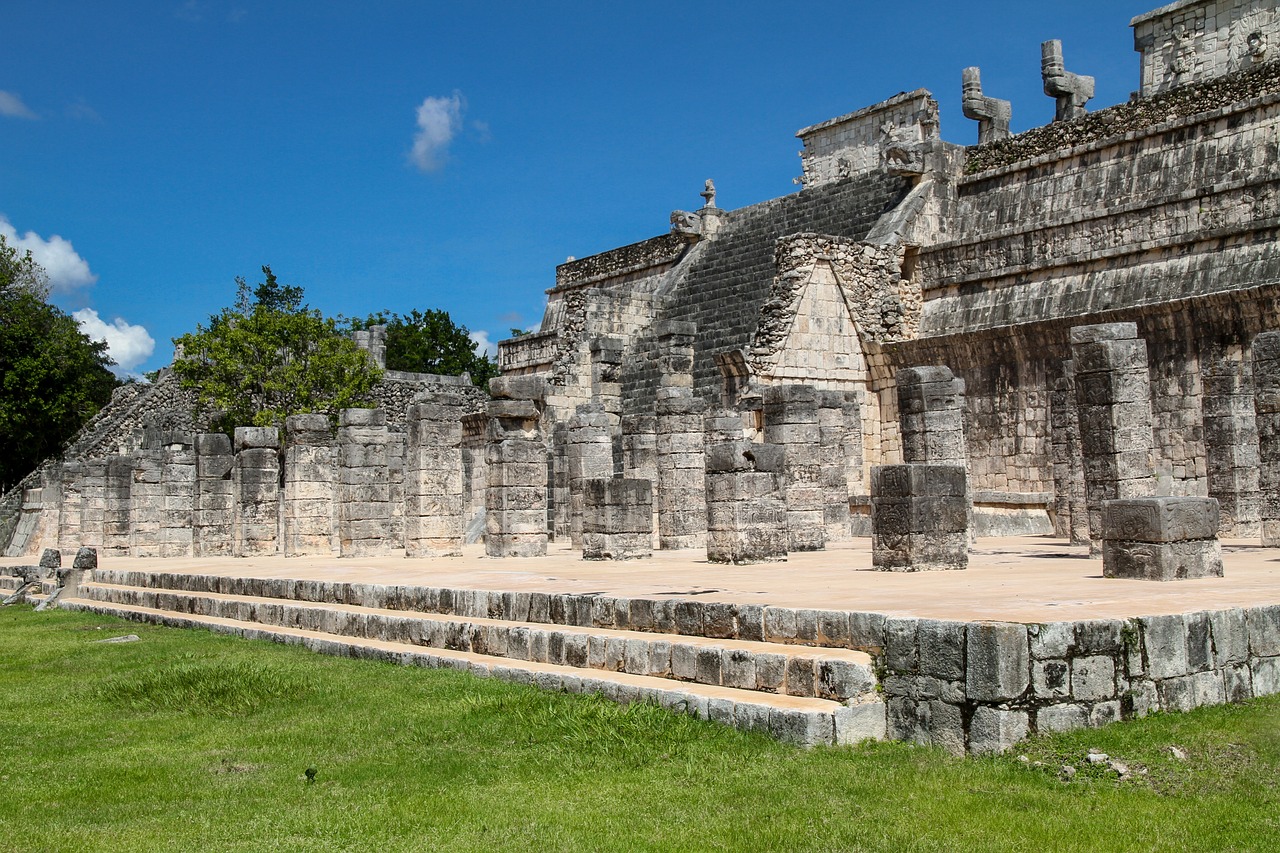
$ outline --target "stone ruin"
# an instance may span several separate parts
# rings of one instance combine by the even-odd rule
[[[486,395],[461,378],[387,372],[376,408],[291,417],[282,429],[243,428],[230,437],[209,433],[173,377],[123,389],[65,450],[0,499],[0,544],[10,556],[90,546],[109,556],[308,555],[446,557],[482,540],[490,557],[533,557],[565,544],[593,559],[641,559],[656,549],[698,549],[714,560],[774,562],[856,536],[872,536],[877,568],[961,568],[974,537],[1049,533],[1091,546],[1121,576],[1184,577],[1221,572],[1217,536],[1280,541],[1277,331],[1280,326],[1280,184],[1275,159],[1280,128],[1280,9],[1251,0],[1183,0],[1132,20],[1141,84],[1130,103],[1089,111],[1095,81],[1067,63],[1059,40],[1042,43],[1041,82],[1056,111],[1050,126],[1010,135],[1011,103],[984,92],[977,67],[960,74],[964,114],[978,123],[976,147],[943,142],[934,97],[919,89],[801,130],[799,192],[741,209],[721,209],[709,180],[699,210],[674,212],[666,234],[559,265],[539,330],[499,344],[501,372]],[[377,327],[358,342],[381,362],[386,344]]]

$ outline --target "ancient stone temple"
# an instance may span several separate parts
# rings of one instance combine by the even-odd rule
[[[0,498],[0,548],[11,558],[96,546],[105,559],[146,558],[337,558],[356,580],[332,584],[201,575],[175,594],[143,589],[144,570],[98,568],[77,607],[135,609],[207,591],[209,617],[253,611],[293,629],[312,605],[431,613],[427,620],[378,613],[323,620],[371,642],[375,627],[423,646],[401,656],[552,687],[647,700],[809,744],[886,736],[981,752],[1005,750],[1024,735],[1280,692],[1280,592],[1260,582],[1239,598],[1170,611],[987,616],[1005,592],[953,620],[883,611],[763,604],[765,583],[817,564],[827,575],[824,597],[861,582],[863,594],[917,579],[876,573],[946,569],[923,582],[940,587],[978,575],[983,539],[1032,534],[1103,563],[1086,574],[1118,602],[1166,580],[1194,595],[1231,579],[1229,539],[1280,546],[1280,6],[1272,0],[1180,0],[1131,21],[1142,72],[1133,99],[1111,107],[1092,104],[1096,82],[1057,39],[1042,43],[1039,73],[1056,120],[1012,135],[1013,104],[984,88],[979,68],[956,69],[972,147],[943,141],[936,100],[921,88],[800,130],[802,171],[797,192],[745,208],[722,209],[709,179],[697,210],[678,210],[647,239],[557,266],[539,330],[499,344],[501,373],[484,392],[464,378],[387,372],[373,407],[294,417],[284,425],[215,435],[172,375],[123,389],[65,450]],[[483,560],[487,576],[520,575],[553,585],[548,558],[596,568],[599,585],[496,590],[364,583],[372,558],[391,555],[425,575],[450,561]],[[280,608],[244,608],[228,587],[286,599]],[[358,341],[381,364],[386,342],[376,326]],[[709,597],[745,576],[752,595],[733,601]],[[319,649],[354,648],[351,636],[303,640]],[[770,703],[775,695],[807,701],[802,710]],[[719,572],[700,585],[684,574]]]
[[[1101,381],[1080,362],[1076,327],[1123,328],[1146,348],[1146,365],[1133,365],[1150,401],[1124,399],[1124,440],[1150,452],[1117,451],[1112,463],[1151,468],[1107,475],[1156,495],[1217,498],[1222,535],[1259,536],[1261,526],[1251,341],[1276,325],[1280,259],[1276,238],[1280,14],[1272,2],[1184,0],[1133,20],[1141,87],[1129,103],[1089,111],[1095,80],[1070,64],[1070,45],[1045,41],[1040,72],[1057,112],[1053,124],[1010,136],[1011,104],[984,90],[978,68],[958,74],[966,115],[979,123],[977,147],[943,142],[936,101],[921,89],[800,130],[802,170],[799,192],[742,209],[722,209],[708,180],[701,209],[674,212],[664,234],[558,266],[540,330],[500,344],[502,372],[545,381],[538,426],[547,450],[546,504],[548,537],[581,543],[584,483],[617,475],[652,482],[656,543],[662,547],[701,548],[706,537],[704,412],[726,410],[741,414],[744,439],[786,445],[784,490],[791,550],[820,548],[851,530],[866,536],[871,466],[929,461],[966,464],[974,534],[1071,533],[1100,542],[1100,500],[1129,493],[1095,485],[1094,438],[1079,426],[1095,416],[1089,390]],[[2,536],[9,552],[33,552],[43,543],[122,542],[109,458],[130,458],[138,500],[167,506],[133,509],[130,553],[190,553],[195,546],[176,519],[213,481],[191,478],[198,425],[174,382],[125,390],[57,460],[4,497]],[[252,516],[281,527],[273,541],[239,512],[240,550],[371,553],[405,547],[405,457],[411,402],[461,390],[461,414],[482,417],[483,397],[449,379],[392,373],[382,388],[385,427],[350,421],[331,437],[306,432],[308,449],[291,450],[271,469],[235,464],[232,490],[243,504],[249,482],[279,469],[281,504]],[[947,459],[914,458],[899,421],[897,371],[919,365],[946,366],[963,389],[962,408],[948,414]],[[458,446],[467,471],[438,481],[469,484],[464,522],[475,541],[486,482],[477,422],[473,447]],[[411,551],[420,550],[423,460],[412,464]],[[183,445],[146,438],[140,428],[188,431]],[[359,341],[377,361],[385,342],[376,328]],[[196,531],[219,529],[202,503]],[[236,447],[264,459],[269,445]]]

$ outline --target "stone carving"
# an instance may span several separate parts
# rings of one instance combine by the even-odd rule
[[[1042,76],[1045,94],[1056,99],[1056,110],[1055,121],[1066,121],[1083,116],[1086,112],[1085,103],[1094,96],[1095,82],[1093,77],[1080,75],[1066,71],[1063,57],[1061,40],[1054,39],[1042,42]]]
[[[716,193],[716,189],[712,180],[707,178],[704,185],[704,189],[700,194],[705,200],[704,208],[715,208]]]
[[[1009,138],[1010,134],[1011,102],[984,95],[980,78],[980,69],[974,65],[964,69],[962,79],[962,113],[966,117],[979,122],[978,145]]]
[[[873,467],[871,480],[873,567],[886,571],[914,571],[967,568],[969,518],[968,484],[965,467],[958,465],[904,464]]]
[[[707,555],[710,562],[742,564],[783,561],[787,560],[789,513],[784,493],[786,451],[780,445],[752,443],[738,438],[708,446],[706,459]]]
[[[1223,571],[1220,545],[1216,536],[1219,523],[1217,501],[1212,498],[1190,497],[1152,497],[1137,499],[1104,501],[1102,506],[1103,546],[1103,573],[1105,577],[1162,581],[1222,576]]]

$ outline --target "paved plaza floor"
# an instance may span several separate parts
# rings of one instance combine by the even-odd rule
[[[944,619],[1043,622],[1099,618],[1121,618],[1280,603],[1280,551],[1243,540],[1224,540],[1224,578],[1166,582],[1103,579],[1101,557],[1090,558],[1086,550],[1045,536],[980,539],[970,554],[970,567],[963,571],[907,573],[871,572],[870,539],[831,544],[826,551],[791,554],[788,562],[742,566],[710,564],[702,551],[656,551],[651,559],[621,562],[584,561],[577,552],[552,544],[546,558],[486,558],[481,545],[466,546],[461,557],[422,559],[388,556],[366,558],[294,557],[144,559],[103,556],[102,568],[514,591],[537,591],[651,598],[696,597],[700,600],[870,612]],[[0,558],[0,566],[35,562],[28,558]]]

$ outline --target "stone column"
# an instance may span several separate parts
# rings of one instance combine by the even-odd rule
[[[592,373],[592,399],[601,405],[607,417],[609,433],[611,437],[614,467],[609,474],[621,473],[621,451],[622,388],[619,378],[623,357],[623,342],[621,338],[607,336],[594,339],[591,343]]]
[[[1259,509],[1262,544],[1268,547],[1280,547],[1280,330],[1258,334],[1252,342],[1252,370],[1254,383],[1256,428],[1259,440],[1259,474],[1260,504]]]
[[[1071,545],[1084,545],[1089,543],[1088,514],[1086,509],[1073,363],[1069,359],[1063,363],[1064,375],[1053,381],[1050,393],[1051,447],[1054,485],[1055,535],[1069,540]]]
[[[196,464],[196,501],[193,516],[193,549],[196,556],[230,556],[233,552],[233,532],[236,510],[233,477],[235,462],[231,438],[223,433],[202,433],[195,436]]]
[[[693,395],[693,368],[695,324],[684,322],[666,322],[658,331],[660,354],[658,359],[661,376],[655,408],[659,546],[664,549],[704,548],[706,543],[704,404]]]
[[[134,458],[131,475],[130,502],[130,555],[136,557],[160,557],[159,539],[163,518],[162,452],[157,431],[147,430],[143,445]]]
[[[656,419],[654,415],[625,415],[622,419],[622,468],[624,476],[631,479],[649,480],[653,485],[658,482],[656,447]],[[657,546],[656,533],[658,529],[657,503],[655,499],[651,504],[653,515],[654,546]]]
[[[583,558],[590,560],[626,560],[651,557],[653,532],[652,485],[649,481],[618,478],[587,479],[583,485]]]
[[[340,553],[343,557],[388,554],[391,549],[391,489],[388,455],[389,436],[385,411],[377,408],[343,409],[339,415],[338,444],[339,465],[337,494]]]
[[[819,467],[823,497],[824,523],[827,541],[845,541],[851,538],[849,503],[849,484],[846,459],[847,428],[851,417],[856,411],[856,404],[851,402],[847,393],[838,391],[824,390],[818,393]]]
[[[196,462],[191,434],[178,430],[166,431],[163,439],[161,480],[163,496],[163,513],[159,535],[159,556],[164,557],[184,557],[193,555],[192,516],[195,505]]]
[[[540,423],[545,392],[543,380],[532,377],[500,377],[490,381],[492,399],[487,405],[488,427],[485,547],[488,557],[525,557],[546,555],[548,541],[547,492],[547,447]]]
[[[103,522],[103,539],[100,551],[103,555],[118,556],[128,556],[131,552],[131,493],[134,465],[132,457],[121,455],[111,455],[106,461]]]
[[[1218,499],[1222,534],[1240,537],[1256,537],[1260,534],[1259,515],[1259,471],[1258,438],[1250,365],[1241,346],[1207,342],[1201,347],[1200,358],[1204,435],[1209,496]]]
[[[462,433],[461,453],[463,469],[464,541],[469,544],[481,541],[485,530],[487,473],[486,455],[487,439],[487,414],[477,413],[461,417]]]
[[[84,466],[80,460],[68,458],[60,464],[60,489],[61,497],[57,537],[58,547],[62,550],[73,551],[79,548],[81,543],[82,497]]]
[[[788,555],[790,511],[787,506],[783,481],[786,475],[785,448],[775,444],[753,444],[744,440],[721,442],[708,448],[706,456],[707,555],[710,562],[742,564],[785,561]]]
[[[389,489],[389,509],[390,513],[389,532],[386,542],[387,550],[404,549],[405,470],[407,449],[407,435],[401,429],[389,427],[387,447],[387,466]]]
[[[1218,503],[1214,498],[1184,497],[1153,497],[1104,501],[1102,508],[1103,536],[1103,575],[1109,578],[1167,581],[1223,576],[1221,548],[1216,534],[1219,528]]]
[[[91,459],[85,461],[82,484],[81,515],[81,542],[83,547],[102,548],[103,544],[106,494],[107,463],[105,459]]]
[[[569,487],[569,527],[571,547],[581,550],[584,518],[584,495],[585,483],[590,480],[611,478],[613,471],[613,449],[609,417],[604,408],[598,403],[580,404],[567,424],[567,456]]]
[[[889,571],[909,571],[963,569],[967,567],[969,508],[967,475],[964,466],[923,464],[873,466],[872,484],[873,567]]]
[[[963,419],[965,385],[963,380],[955,377],[949,367],[939,365],[906,368],[896,372],[898,406],[904,462],[967,466]]]
[[[465,516],[462,448],[463,428],[463,398],[452,394],[441,394],[433,399],[411,404],[408,411],[407,447],[405,465],[405,545],[407,557],[460,556],[463,542]]]
[[[233,555],[238,556],[251,556],[277,553],[279,528],[280,474],[278,450],[279,442],[278,431],[273,427],[236,427],[234,442],[236,453],[233,491],[236,505],[235,509],[233,535]]]
[[[1115,323],[1071,328],[1070,332],[1091,548],[1096,552],[1100,547],[1102,536],[1102,501],[1151,496],[1154,490],[1152,471],[1152,417],[1146,344],[1138,337],[1135,323]]]
[[[309,555],[327,555],[336,552],[336,532],[337,448],[329,416],[321,413],[290,415],[285,423],[286,435],[283,463],[283,551],[286,556]]]
[[[825,512],[825,497],[822,486],[820,434],[818,423],[818,395],[816,389],[810,385],[787,384],[764,387],[763,401],[765,441],[785,447],[785,462],[784,491],[788,515],[789,551],[823,550],[826,543]]]

